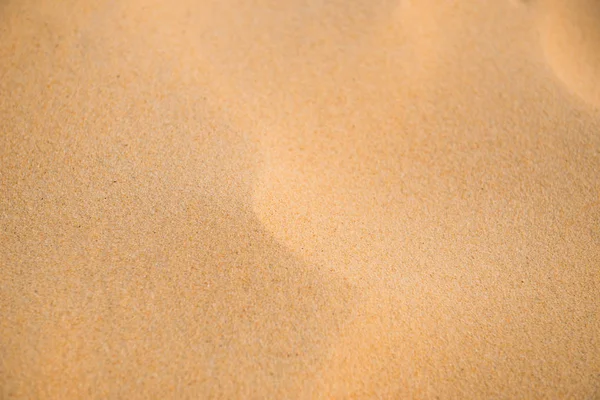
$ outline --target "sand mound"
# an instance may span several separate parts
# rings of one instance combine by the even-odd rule
[[[600,106],[600,2],[593,0],[542,0],[531,3],[535,10],[542,44],[547,59],[550,65],[559,78],[566,84],[569,89],[587,101],[596,106]]]
[[[328,262],[360,258],[363,262],[371,257],[369,249],[380,247],[395,227],[386,226],[381,212],[395,195],[397,173],[404,161],[397,156],[404,145],[414,140],[406,130],[408,124],[417,124],[429,111],[416,109],[415,101],[429,97],[432,87],[428,83],[437,75],[446,39],[439,31],[444,26],[447,9],[431,7],[431,2],[402,2],[391,7],[382,3],[379,12],[356,19],[356,24],[333,26],[311,34],[320,38],[318,47],[312,47],[304,53],[302,63],[287,63],[282,72],[284,78],[277,92],[265,85],[256,95],[266,100],[261,109],[268,110],[269,117],[251,115],[253,121],[260,121],[260,129],[256,131],[260,150],[263,157],[253,198],[254,210],[265,226],[286,244],[310,259]],[[269,63],[260,68],[265,72],[261,82],[270,82]],[[337,244],[331,248],[324,244],[332,241]],[[341,31],[333,37],[328,30]]]
[[[556,338],[545,331],[553,319],[543,306],[536,313],[537,327],[521,332],[526,316],[504,302],[506,285],[531,284],[516,296],[533,308],[530,290],[543,284],[535,276],[555,276],[553,265],[566,265],[562,253],[569,247],[597,246],[589,233],[598,212],[586,208],[595,201],[594,196],[571,197],[573,181],[565,175],[560,160],[574,160],[590,138],[591,124],[574,134],[580,138],[566,147],[562,143],[575,132],[557,128],[574,109],[542,70],[543,60],[533,57],[536,43],[526,11],[500,5],[433,2],[402,2],[375,14],[342,14],[349,25],[341,25],[318,14],[313,16],[324,25],[307,31],[304,25],[278,25],[281,35],[266,43],[253,40],[240,57],[261,66],[218,76],[232,90],[225,100],[242,129],[254,132],[262,158],[253,197],[253,209],[265,228],[304,259],[327,268],[356,284],[365,295],[323,366],[325,393],[369,398],[375,395],[433,396],[442,390],[443,382],[456,382],[446,393],[458,397],[474,382],[483,382],[511,397],[544,389],[543,379],[565,382],[571,379],[552,367],[569,336],[549,347],[545,343]],[[527,369],[522,353],[547,361],[537,376],[514,374]],[[592,334],[580,330],[579,349],[589,348]],[[570,266],[586,265],[587,256],[571,253]],[[544,296],[544,303],[565,311],[566,304]],[[456,364],[452,369],[439,370],[449,353]],[[295,36],[309,39],[301,45],[280,39]],[[555,214],[557,205],[569,204],[569,213]],[[484,398],[492,394],[477,383],[477,393]],[[563,243],[561,226],[569,226],[569,238]],[[571,219],[591,211],[591,221]],[[584,173],[588,182],[594,181],[594,167]],[[248,103],[238,101],[250,84]],[[524,116],[545,115],[543,124]],[[288,53],[300,47],[301,60]],[[527,335],[538,337],[538,343],[527,342]],[[594,351],[588,362],[595,363],[598,355]],[[427,349],[444,348],[443,355]],[[556,110],[549,120],[545,109]],[[499,357],[505,361],[495,364],[489,360]],[[449,350],[448,342],[461,344]],[[262,20],[249,14],[248,21]],[[383,370],[379,360],[388,360]]]

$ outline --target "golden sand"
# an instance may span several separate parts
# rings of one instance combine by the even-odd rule
[[[568,88],[596,106],[600,106],[600,23],[600,2],[593,0],[576,0],[572,1],[556,0],[547,0],[531,4],[536,15],[543,49],[550,65],[561,80],[566,84]]]
[[[595,0],[466,1],[342,0],[160,0],[90,1],[10,0],[0,3],[0,314],[0,397],[21,399],[156,398],[420,398],[597,398],[600,394],[600,25],[600,10]]]

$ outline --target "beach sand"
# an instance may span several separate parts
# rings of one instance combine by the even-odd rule
[[[0,397],[4,399],[236,398],[369,399],[600,398],[600,95],[600,8],[595,0],[463,1],[358,0],[353,2],[294,0],[64,0],[3,0],[0,5]]]

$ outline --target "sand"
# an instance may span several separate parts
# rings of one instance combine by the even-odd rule
[[[597,22],[600,17],[600,3],[593,0],[578,0],[569,2],[561,0],[548,0],[533,4],[539,29],[542,46],[549,64],[553,69],[558,77],[574,92],[597,107],[600,107],[600,26]]]
[[[418,398],[600,398],[600,38],[598,5],[594,0],[466,1],[357,0],[352,2],[293,0],[64,0],[6,0],[0,3],[0,314],[0,397],[10,399],[140,398]]]

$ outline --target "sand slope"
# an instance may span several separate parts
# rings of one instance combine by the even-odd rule
[[[600,177],[600,126],[595,88],[597,81],[592,2],[410,1],[201,0],[98,2],[5,1],[0,8],[0,257],[2,284],[0,291],[0,386],[6,398],[596,398],[600,385]]]
[[[558,0],[546,0],[533,3],[531,7],[536,16],[542,45],[549,63],[560,79],[574,92],[597,107],[600,106],[600,27],[598,23],[600,16],[600,5],[597,1],[589,0],[568,1]]]

